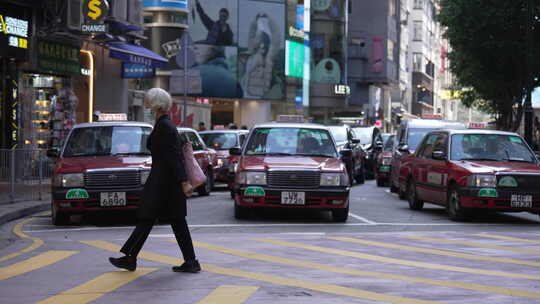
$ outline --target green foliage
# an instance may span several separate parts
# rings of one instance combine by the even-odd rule
[[[527,0],[440,0],[441,10],[437,18],[446,29],[445,36],[450,43],[452,49],[449,55],[451,70],[456,76],[458,86],[471,89],[465,91],[463,98],[464,103],[469,106],[476,106],[495,114],[499,127],[504,129],[515,130],[519,125],[523,102],[529,86],[527,74],[527,43],[526,34],[528,22]],[[540,24],[537,17],[533,22],[533,41],[532,50],[533,54],[540,46]],[[540,56],[533,56],[531,58],[531,77],[540,77]],[[540,0],[530,0],[533,4],[535,13],[540,11]]]

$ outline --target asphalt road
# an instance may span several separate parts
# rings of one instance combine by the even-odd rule
[[[116,252],[133,228],[133,214],[98,215],[74,218],[76,224],[65,227],[51,226],[49,214],[39,214],[0,227],[2,243],[0,249],[0,298],[2,303],[221,303],[452,303],[540,303],[540,236],[538,215],[522,213],[510,214],[479,214],[468,222],[458,223],[448,220],[443,208],[426,204],[424,211],[410,211],[406,202],[371,182],[352,188],[350,218],[346,223],[333,223],[329,214],[321,212],[285,212],[277,210],[258,211],[248,220],[234,220],[233,207],[227,191],[214,192],[210,197],[190,199],[188,221],[203,270],[200,274],[178,274],[171,271],[169,266],[181,263],[180,254],[169,226],[163,223],[155,227],[140,256],[136,272],[119,271],[107,263],[108,256],[121,256]]]

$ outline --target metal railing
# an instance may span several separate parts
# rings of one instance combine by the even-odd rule
[[[10,149],[0,149],[0,204],[12,203],[20,201],[33,200],[45,200],[50,198],[50,184],[54,162],[46,154],[46,150]]]

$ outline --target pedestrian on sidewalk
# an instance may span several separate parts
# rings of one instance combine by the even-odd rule
[[[145,95],[145,107],[150,108],[154,115],[156,122],[154,128],[147,141],[147,148],[151,151],[152,163],[150,174],[144,186],[142,197],[137,213],[138,224],[120,251],[126,255],[119,258],[108,258],[114,266],[135,272],[137,256],[151,231],[157,219],[165,219],[171,222],[172,228],[184,259],[184,264],[172,267],[173,272],[199,272],[201,268],[196,258],[192,241],[186,220],[186,198],[193,194],[193,189],[188,180],[184,165],[184,160],[181,153],[183,145],[177,131],[168,114],[172,104],[171,95],[164,90],[159,88],[152,88]]]

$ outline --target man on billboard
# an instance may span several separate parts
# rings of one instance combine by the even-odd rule
[[[208,31],[206,41],[214,45],[223,45],[221,46],[233,45],[233,33],[228,23],[227,22],[229,18],[229,12],[227,8],[221,8],[219,11],[219,19],[216,21],[212,20],[205,12],[200,3],[199,0],[196,0],[196,8],[200,18],[205,27]]]

